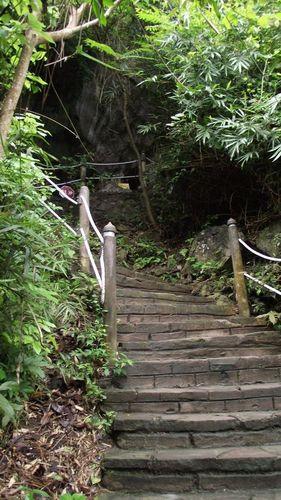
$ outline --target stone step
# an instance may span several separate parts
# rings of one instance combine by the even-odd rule
[[[126,287],[144,290],[159,291],[163,291],[176,293],[178,292],[182,294],[190,294],[190,287],[180,284],[171,284],[163,281],[159,281],[152,279],[146,279],[144,276],[134,277],[125,276],[117,273],[117,284],[118,288],[128,288]]]
[[[227,347],[223,348],[215,347],[187,349],[172,350],[150,351],[142,350],[144,351],[129,351],[129,357],[134,361],[151,360],[156,361],[161,359],[174,360],[194,359],[228,357],[232,357],[236,355],[244,357],[247,356],[257,356],[276,355],[280,353],[280,346],[275,346],[269,347],[265,346],[263,347]]]
[[[219,432],[234,431],[244,432],[251,431],[270,430],[281,427],[281,410],[275,410],[273,411],[252,411],[221,413],[181,414],[167,415],[151,413],[119,413],[114,421],[113,428],[114,432],[141,433],[166,433],[170,432],[177,433],[209,433],[214,435]]]
[[[275,445],[240,447],[217,448],[207,449],[190,449],[150,450],[138,450],[130,451],[114,448],[105,455],[104,464],[108,468],[120,470],[148,470],[156,473],[159,471],[173,471],[177,473],[184,472],[204,472],[209,469],[215,472],[239,472],[250,473],[262,471],[265,472],[281,471],[281,444]]]
[[[206,359],[191,360],[143,361],[138,361],[132,366],[128,366],[124,375],[114,377],[101,381],[103,387],[130,388],[150,388],[171,387],[180,388],[194,386],[214,385],[253,384],[267,382],[279,382],[281,379],[281,355],[272,355],[274,356],[253,357],[214,358]]]
[[[120,342],[135,341],[162,340],[182,339],[187,338],[212,338],[222,336],[226,336],[236,334],[258,333],[262,332],[267,333],[272,330],[268,329],[264,327],[245,327],[243,328],[231,328],[208,330],[204,330],[182,331],[182,330],[170,332],[152,333],[145,332],[133,333],[118,333],[118,341]]]
[[[217,493],[209,492],[189,492],[188,495],[179,493],[165,494],[159,494],[151,492],[144,493],[130,493],[122,492],[124,493],[111,492],[101,493],[97,495],[96,500],[281,500],[281,490],[278,486],[276,490],[271,489],[276,481],[278,473],[268,476],[276,479],[270,485],[270,489],[259,489],[259,491],[250,490],[236,491],[215,492]],[[268,475],[266,475],[267,479]]]
[[[135,414],[120,414],[114,424],[115,440],[118,447],[122,449],[158,449],[181,448],[204,448],[238,446],[249,446],[275,444],[281,443],[281,411],[273,412],[244,412],[228,414],[207,414],[175,415]]]
[[[233,411],[270,410],[281,408],[281,382],[277,383],[249,384],[242,385],[224,386],[217,385],[213,386],[179,388],[127,389],[119,389],[107,390],[107,398],[104,408],[107,409],[131,412],[170,413],[231,412]]]
[[[239,371],[241,376],[245,372],[255,369],[255,370],[267,368],[270,369],[279,368],[281,365],[281,354],[265,356],[243,356],[245,357],[236,356],[220,358],[200,359],[159,360],[155,361],[151,360],[137,361],[133,365],[126,368],[126,372],[127,376],[134,376],[167,375],[171,376],[181,374],[205,374],[206,376],[209,374],[226,372]]]
[[[119,311],[117,318],[120,323],[136,324],[151,324],[155,323],[158,325],[170,323],[174,323],[192,320],[203,320],[206,318],[211,317],[211,319],[220,319],[222,318],[227,319],[228,315],[216,314],[217,315],[211,314],[209,315],[202,312],[194,313],[196,312],[186,314],[182,313],[178,314],[177,312],[164,314],[165,313],[159,314],[148,313],[146,314],[121,314]]]
[[[148,290],[144,290],[132,288],[126,287],[128,288],[117,288],[117,292],[118,302],[121,299],[132,300],[136,299],[144,301],[158,301],[171,303],[172,302],[180,302],[201,303],[205,304],[212,303],[216,303],[212,299],[205,297],[197,296],[186,293],[181,295],[179,292],[168,292],[162,291],[156,292]]]
[[[118,322],[118,333],[147,333],[151,334],[158,333],[176,332],[180,331],[189,332],[201,330],[228,329],[232,329],[244,327],[266,326],[266,322],[261,318],[245,318],[237,316],[232,316],[227,318],[220,318],[216,319],[210,318],[204,318],[182,319],[176,322],[171,319],[169,319],[164,322],[159,323],[155,322],[151,323],[143,323],[125,322],[119,319]]]
[[[234,430],[223,432],[204,432],[200,433],[192,432],[161,432],[157,433],[131,432],[124,432],[118,433],[115,437],[115,442],[120,449],[128,450],[145,449],[162,449],[181,448],[185,449],[200,448],[205,448],[237,446],[249,446],[277,444],[281,443],[281,428],[271,428],[257,431],[240,431]]]
[[[188,338],[181,339],[161,340],[129,341],[119,344],[122,348],[123,351],[158,351],[167,350],[192,349],[215,347],[224,348],[249,346],[247,347],[277,346],[281,346],[281,335],[278,331],[267,332],[263,332],[244,333],[228,335],[210,336],[205,336],[204,334],[200,337],[189,336]]]
[[[260,460],[260,464],[261,472],[256,471],[249,473],[240,472],[236,473],[230,472],[207,473],[208,469],[206,466],[206,472],[202,471],[198,472],[181,471],[180,473],[171,471],[156,472],[149,472],[146,470],[106,470],[103,479],[103,486],[111,490],[122,491],[122,499],[123,497],[123,492],[130,492],[127,498],[134,498],[130,493],[136,493],[136,498],[145,500],[153,498],[150,493],[163,493],[158,497],[167,500],[277,500],[281,500],[280,493],[275,494],[273,489],[280,491],[281,487],[281,472],[263,471],[265,461]],[[244,490],[252,490],[251,495],[244,496]],[[207,491],[212,492],[217,491],[209,497]],[[146,492],[150,495],[141,496],[142,492]],[[249,468],[255,461],[251,460],[249,464]],[[193,496],[189,492],[198,492]],[[177,493],[184,493],[184,495],[177,496]],[[230,493],[236,490],[238,494]],[[270,494],[265,488],[269,489]],[[256,494],[252,493],[256,490]],[[188,492],[188,497],[185,493]]]
[[[218,306],[214,304],[199,304],[179,303],[167,304],[155,303],[141,304],[135,301],[128,303],[127,301],[124,303],[118,303],[117,308],[117,312],[118,316],[126,315],[145,316],[154,317],[160,315],[165,318],[169,315],[179,316],[186,315],[217,316],[231,316],[236,312],[232,306]]]

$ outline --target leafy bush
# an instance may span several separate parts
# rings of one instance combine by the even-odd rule
[[[14,421],[23,401],[34,390],[34,386],[45,376],[46,368],[51,367],[54,360],[66,380],[79,380],[83,385],[88,397],[101,398],[102,394],[95,381],[100,369],[106,369],[109,355],[105,342],[105,333],[102,321],[102,311],[99,301],[99,292],[95,279],[75,271],[75,255],[78,249],[79,240],[47,212],[41,201],[50,196],[52,190],[45,187],[40,162],[48,163],[48,157],[38,145],[38,137],[45,141],[46,133],[39,120],[29,114],[24,117],[20,116],[14,122],[10,140],[9,154],[0,163],[0,242],[1,246],[0,265],[0,330],[1,342],[0,365],[0,412],[3,426]]]

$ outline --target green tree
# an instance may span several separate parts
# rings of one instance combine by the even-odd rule
[[[4,153],[4,148],[11,125],[15,110],[28,74],[28,70],[36,48],[40,50],[48,43],[55,43],[64,41],[87,29],[100,24],[105,24],[106,19],[122,0],[105,0],[101,2],[97,0],[90,2],[69,3],[65,6],[59,2],[41,2],[41,0],[11,0],[5,0],[0,19],[1,24],[0,41],[2,49],[8,46],[12,39],[16,51],[13,55],[16,61],[14,74],[2,104],[0,118],[0,158]],[[64,24],[65,11],[67,19]],[[64,12],[60,13],[62,7]],[[55,24],[56,28],[52,29]]]

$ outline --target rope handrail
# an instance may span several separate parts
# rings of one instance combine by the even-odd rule
[[[104,241],[103,237],[100,232],[95,223],[93,219],[88,205],[83,195],[80,195],[80,198],[84,206],[89,220],[92,227],[99,239],[102,245],[103,245]]]
[[[266,288],[272,292],[277,294],[281,296],[281,291],[278,290],[271,286],[264,283],[258,279],[252,276],[246,272],[244,272],[244,276],[253,281]]]
[[[49,178],[46,174],[42,173],[44,178],[61,194],[61,196],[67,199],[71,202],[76,205],[78,205],[78,202],[69,197],[57,184]]]
[[[77,236],[77,234],[75,230],[56,213],[44,200],[40,200],[40,201],[45,208],[56,218],[61,221],[64,226],[73,234],[76,236]]]
[[[103,287],[102,280],[95,262],[85,233],[82,227],[80,230],[85,246],[86,250],[90,260],[90,262],[94,271],[96,277],[101,289],[103,289]]]
[[[247,244],[240,238],[239,237],[239,242],[248,250],[252,253],[258,256],[267,260],[268,260],[276,262],[281,262],[281,258],[277,258],[269,256],[268,256],[257,251],[252,248]]]

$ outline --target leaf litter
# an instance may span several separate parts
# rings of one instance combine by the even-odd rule
[[[1,436],[3,445],[0,454],[0,498],[24,498],[25,494],[24,490],[35,490],[44,492],[54,499],[58,499],[61,493],[82,493],[88,498],[92,498],[98,493],[100,478],[100,466],[102,454],[110,445],[102,430],[90,424],[89,417],[95,412],[95,407],[88,408],[83,397],[83,390],[75,388],[68,388],[65,392],[55,388],[51,393],[39,392],[35,393],[26,404],[25,413],[26,419],[19,428],[6,430]]]

